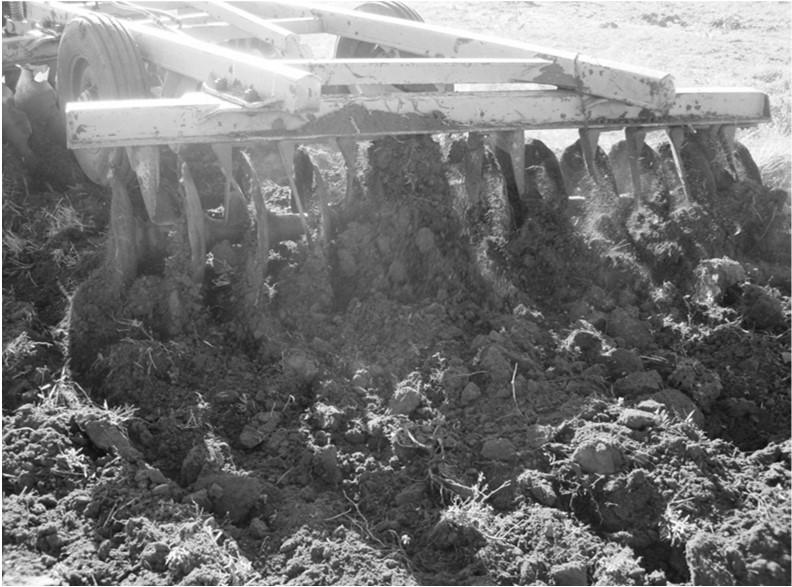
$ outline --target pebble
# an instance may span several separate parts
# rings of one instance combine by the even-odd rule
[[[456,392],[463,389],[468,381],[468,370],[460,365],[451,365],[442,373],[441,382],[445,389],[448,395],[452,395]]]
[[[352,277],[357,273],[358,269],[354,256],[348,249],[339,249],[337,253],[338,265],[341,274],[347,277]]]
[[[639,354],[631,350],[619,348],[616,348],[610,353],[604,356],[606,365],[612,377],[621,377],[633,373],[643,371],[643,363]]]
[[[426,254],[435,248],[435,238],[433,232],[428,227],[422,227],[417,232],[415,238],[416,245],[418,249],[422,254]]]
[[[640,402],[636,407],[640,410],[657,414],[664,408],[663,404],[655,400],[651,399],[647,399]]]
[[[619,379],[614,382],[614,391],[618,396],[627,397],[632,397],[647,393],[651,393],[659,391],[663,385],[662,378],[658,372],[653,370],[631,373]]]
[[[261,444],[268,436],[256,426],[250,424],[246,424],[239,436],[239,442],[245,449],[251,449]]]
[[[580,444],[575,450],[571,458],[582,467],[583,471],[604,475],[613,474],[619,470],[622,464],[623,458],[620,450],[608,442],[607,439],[589,439]]]
[[[686,542],[685,559],[691,575],[691,584],[696,585],[733,585],[738,584],[730,570],[728,561],[725,552],[725,546],[723,540],[718,536],[702,530],[698,532]]]
[[[692,414],[692,421],[699,426],[703,426],[705,421],[704,415],[692,399],[682,392],[673,388],[666,388],[651,395],[651,399],[663,404],[669,413],[682,421],[687,418]]]
[[[211,507],[211,503],[206,489],[203,489],[190,493],[185,496],[183,500],[186,503],[191,503],[196,505],[205,510],[209,511]]]
[[[358,369],[354,374],[352,378],[352,384],[357,387],[367,388],[372,385],[373,379],[370,373],[367,369]]]
[[[97,557],[100,561],[104,561],[108,559],[113,548],[113,542],[109,539],[104,539],[99,545],[97,549]]]
[[[266,494],[261,482],[257,478],[235,472],[222,472],[202,476],[196,483],[196,487],[207,490],[207,496],[211,496],[211,511],[220,518],[227,517],[231,524],[238,525],[244,522],[262,499],[266,499]]]
[[[157,485],[152,489],[152,494],[156,496],[163,497],[169,496],[171,492],[170,484],[166,483],[161,484]]]
[[[222,486],[216,483],[212,483],[208,489],[208,496],[213,500],[222,498],[224,494],[224,490]]]
[[[391,413],[396,414],[409,415],[420,405],[423,399],[423,395],[414,387],[406,385],[401,385],[395,390],[393,398],[389,401],[389,409]]]
[[[510,381],[513,370],[513,366],[507,358],[506,354],[502,348],[496,344],[492,344],[482,349],[477,356],[477,368],[488,371],[490,378],[493,382],[503,382]]]
[[[565,306],[568,315],[571,320],[585,319],[592,313],[593,309],[585,300],[577,300]]]
[[[161,571],[165,569],[166,558],[170,552],[170,548],[163,542],[151,542],[146,545],[141,553],[140,558],[144,565],[155,571]]]
[[[715,371],[708,369],[697,360],[685,358],[680,360],[676,368],[668,378],[669,383],[692,397],[702,410],[708,410],[716,399],[720,396],[722,389],[722,384],[719,376]]]
[[[248,527],[251,533],[254,537],[258,539],[262,539],[269,535],[270,531],[268,526],[265,521],[259,517],[255,517],[251,519]]]
[[[579,329],[570,334],[567,340],[570,347],[577,347],[585,358],[592,358],[600,354],[603,341],[597,334],[584,330]]]
[[[84,422],[83,427],[85,432],[97,448],[107,451],[114,448],[120,456],[130,461],[137,461],[142,457],[141,453],[133,447],[123,431],[116,425],[108,421],[100,420],[91,420]]]
[[[619,416],[617,422],[618,423],[634,430],[641,430],[653,426],[657,426],[660,422],[659,417],[652,413],[638,409],[626,408]]]
[[[516,450],[515,446],[510,440],[501,438],[491,438],[484,441],[481,452],[482,457],[491,460],[507,461],[513,459],[516,455]]]
[[[550,481],[547,476],[533,469],[527,469],[517,477],[517,483],[522,492],[526,495],[537,502],[548,507],[554,506],[557,500],[557,496]]]
[[[416,504],[421,501],[425,494],[427,489],[426,483],[422,481],[418,481],[408,486],[396,495],[395,500],[398,506],[403,506],[412,504]]]
[[[740,263],[729,258],[715,258],[701,261],[695,270],[696,280],[693,297],[694,301],[700,304],[708,305],[721,303],[725,291],[732,286],[745,281],[746,275],[744,268]]]
[[[477,399],[482,395],[481,391],[478,385],[473,382],[469,382],[463,389],[460,397],[460,401],[462,405],[468,405],[473,402]]]
[[[529,585],[536,584],[538,578],[543,572],[545,568],[545,563],[536,559],[535,556],[527,557],[520,563],[519,575],[520,585]]]
[[[211,252],[216,268],[218,263],[222,266],[223,264],[229,267],[235,267],[240,264],[241,256],[237,249],[232,246],[228,240],[222,240],[211,249]]]
[[[343,427],[344,421],[344,416],[343,412],[334,406],[319,402],[314,406],[313,415],[313,419],[316,425],[319,429],[331,432],[338,431]]]
[[[253,417],[261,430],[266,433],[272,433],[279,427],[281,420],[281,416],[280,412],[272,411],[260,411]]]
[[[311,382],[318,376],[319,372],[318,366],[315,360],[305,351],[301,349],[292,349],[284,353],[283,364],[283,369],[285,373],[289,373],[306,383]]]
[[[332,445],[321,447],[317,447],[314,456],[314,468],[319,475],[332,485],[334,485],[341,481],[342,475],[338,463],[337,451],[336,447]]]
[[[167,483],[167,479],[163,473],[158,469],[147,464],[144,464],[135,474],[135,480],[139,483],[147,483],[149,482],[156,485]]]
[[[388,277],[391,282],[398,285],[407,281],[407,267],[401,260],[395,259],[390,265],[388,271]]]
[[[554,432],[554,426],[535,424],[527,427],[523,442],[528,446],[532,448],[537,448],[546,443],[549,442]]]
[[[766,289],[754,284],[745,284],[743,288],[740,304],[746,324],[759,329],[782,330],[786,328],[786,318],[784,305],[778,297],[773,295]]]
[[[564,585],[573,586],[588,585],[588,580],[586,567],[585,563],[575,562],[568,562],[553,566],[550,571],[551,576],[555,585]]]
[[[381,255],[385,257],[389,257],[391,253],[391,239],[385,236],[381,236],[376,239],[376,245]]]
[[[615,308],[608,316],[607,325],[607,334],[611,336],[621,338],[628,346],[642,349],[650,346],[655,341],[648,323],[632,316],[623,308]]]
[[[52,494],[46,494],[41,496],[37,501],[46,508],[51,509],[57,506],[58,502]]]

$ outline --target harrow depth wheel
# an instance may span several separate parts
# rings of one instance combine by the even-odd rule
[[[141,57],[132,37],[119,21],[108,16],[97,13],[78,17],[67,24],[62,35],[58,51],[57,86],[61,110],[69,102],[146,97],[147,93],[146,75]],[[104,186],[109,185],[109,173],[112,168],[116,176],[124,182],[132,178],[132,172],[123,148],[104,149],[78,149],[73,152],[80,166],[91,181]]]
[[[420,57],[420,55],[396,50],[391,47],[344,37],[339,37],[334,53],[336,58],[400,58]],[[360,5],[354,10],[385,16],[420,22],[425,20],[415,11],[400,1],[371,1]],[[423,84],[399,85],[393,87],[405,92],[419,92],[436,91],[437,87],[433,85]],[[343,90],[336,88],[339,92],[343,92]]]

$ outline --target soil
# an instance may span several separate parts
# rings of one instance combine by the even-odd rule
[[[789,186],[776,157],[755,156],[766,185],[741,176],[720,178],[715,199],[696,192],[692,206],[674,206],[679,193],[662,172],[663,148],[646,168],[653,176],[652,191],[639,203],[607,189],[576,188],[586,199],[577,211],[549,187],[551,171],[533,169],[528,194],[520,201],[504,177],[499,157],[471,136],[384,137],[359,145],[357,187],[348,190],[344,158],[326,145],[302,147],[328,185],[329,204],[325,210],[317,193],[305,199],[311,240],[274,242],[263,260],[253,227],[237,238],[213,243],[201,281],[194,280],[187,226],[181,221],[156,238],[142,230],[140,264],[122,285],[111,252],[110,194],[84,180],[67,152],[52,153],[54,177],[32,170],[8,144],[3,147],[3,584],[133,585],[326,584],[787,585],[791,583],[790,296]],[[765,16],[740,4],[592,4],[454,3],[454,25],[515,36],[515,22],[564,16],[571,29],[596,26],[588,44],[625,32],[645,35],[640,54],[689,34],[705,37],[716,51],[738,38],[777,58],[766,38],[788,38],[790,23],[773,3]],[[206,209],[221,205],[222,178],[207,148],[179,153],[193,168]],[[237,179],[251,199],[260,194],[272,214],[291,212],[291,190],[268,180],[257,185],[239,158]],[[761,73],[772,92],[791,60],[788,51]],[[164,158],[164,186],[179,207],[174,161]],[[447,21],[438,3],[418,6],[429,22]],[[697,82],[716,68],[687,64],[682,73]],[[773,128],[789,139],[782,115]],[[741,77],[704,83],[750,83]],[[471,164],[480,154],[481,172],[471,173]],[[552,149],[558,158],[573,139]]]

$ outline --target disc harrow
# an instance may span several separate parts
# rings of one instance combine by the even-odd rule
[[[319,198],[321,241],[330,240],[327,182],[301,146],[319,142],[339,151],[346,166],[346,199],[360,198],[363,193],[358,162],[358,143],[386,136],[466,133],[465,186],[471,204],[481,197],[484,151],[493,150],[503,174],[510,222],[516,229],[539,200],[577,215],[586,199],[598,193],[599,205],[615,205],[619,198],[643,199],[657,190],[666,191],[675,207],[713,198],[724,183],[745,179],[761,183],[759,172],[745,147],[735,140],[737,129],[770,121],[768,96],[748,88],[677,88],[670,74],[427,23],[412,9],[397,1],[365,2],[356,10],[333,9],[298,1],[239,3],[211,0],[203,2],[4,2],[3,68],[10,73],[17,64],[52,64],[57,72],[57,92],[66,124],[66,141],[89,180],[112,189],[112,245],[121,287],[135,277],[135,240],[129,191],[138,185],[146,214],[137,220],[165,229],[181,219],[187,222],[193,277],[202,280],[208,249],[219,239],[237,240],[254,230],[260,275],[265,276],[269,247],[281,240],[311,238],[305,204],[315,191]],[[196,171],[180,152],[190,144],[210,144],[224,183],[223,219],[209,218],[194,178]],[[285,172],[292,195],[291,214],[271,214],[260,190],[266,182]],[[167,151],[175,152],[182,200],[178,215],[162,193],[162,160]],[[546,144],[525,134],[554,128],[578,131],[577,140],[558,158]],[[243,163],[259,189],[245,191],[234,177]],[[335,38],[333,56],[316,57],[316,38]],[[607,156],[600,143],[603,133],[623,133]],[[649,135],[666,139],[657,151],[646,142]]]

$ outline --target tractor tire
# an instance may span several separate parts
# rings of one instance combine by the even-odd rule
[[[63,32],[58,50],[57,85],[60,106],[63,111],[67,103],[77,101],[142,98],[148,95],[145,70],[141,56],[131,35],[118,20],[103,14],[96,13],[78,17],[67,24]],[[75,149],[74,154],[80,166],[90,180],[102,186],[110,185],[109,174],[112,169],[117,177],[126,183],[134,176],[123,148],[98,148],[94,149]]]
[[[377,44],[339,36],[334,53],[336,58],[374,58],[393,53],[393,49]],[[423,18],[416,11],[399,1],[370,1],[360,5],[354,9],[363,12],[418,22],[424,22]],[[403,92],[429,92],[437,90],[437,86],[429,84],[417,84],[413,85],[400,85],[394,86]],[[327,88],[330,93],[350,93],[348,88],[339,87]],[[395,51],[401,58],[421,57],[413,53]]]

